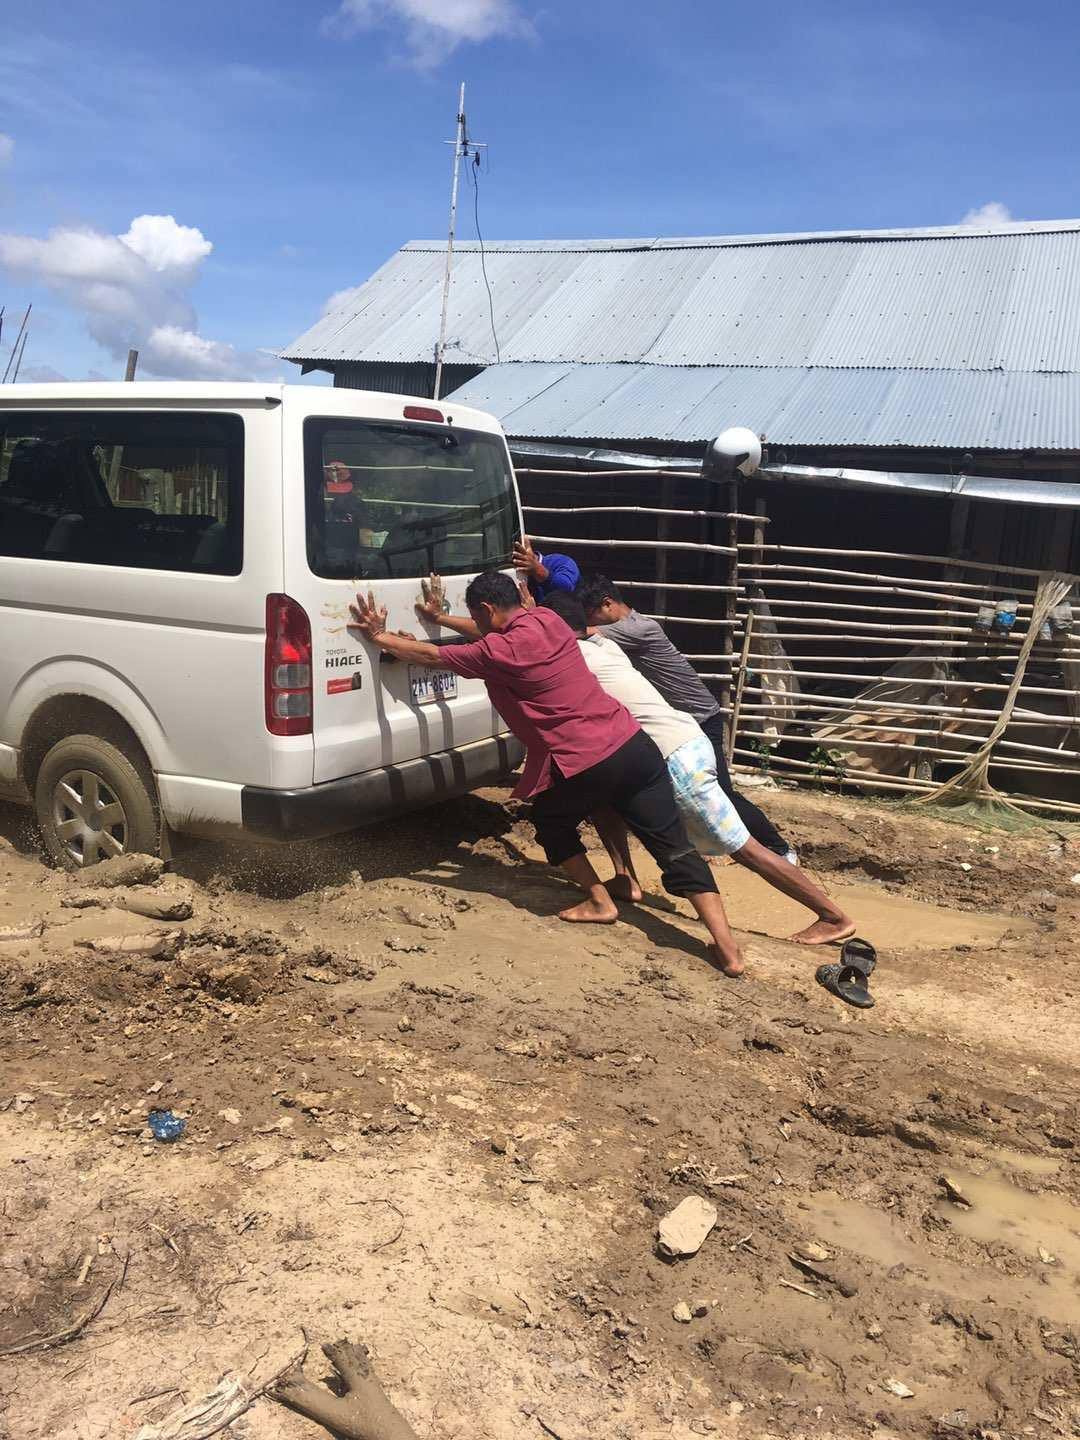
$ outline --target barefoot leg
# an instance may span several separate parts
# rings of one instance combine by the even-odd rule
[[[800,869],[751,838],[733,857],[740,864],[758,874],[782,893],[798,901],[818,916],[817,921],[792,936],[791,940],[810,945],[837,943],[855,934],[856,927],[853,921]]]
[[[707,951],[708,958],[727,978],[735,978],[743,973],[745,966],[737,943],[731,931],[721,897],[716,892],[704,892],[687,897],[700,918],[709,930],[711,941]]]
[[[561,867],[566,875],[586,892],[586,899],[579,903],[560,912],[559,918],[570,923],[588,923],[611,924],[618,919],[618,911],[606,888],[600,881],[590,862],[584,854],[578,854],[563,862]]]
[[[642,900],[642,890],[635,871],[630,850],[628,828],[615,811],[607,806],[595,811],[591,818],[599,836],[606,849],[614,869],[613,879],[606,884],[610,894],[617,899],[636,902]]]

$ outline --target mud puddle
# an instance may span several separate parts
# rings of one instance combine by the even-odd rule
[[[988,1148],[986,1154],[991,1161],[1004,1169],[1010,1169],[1038,1177],[1050,1177],[1061,1173],[1063,1163],[1060,1157],[1039,1155],[1006,1148]]]
[[[1007,932],[1026,933],[1037,928],[1032,922],[1003,915],[952,910],[889,893],[868,884],[831,884],[822,876],[828,893],[856,920],[860,933],[891,949],[936,950],[963,944],[979,947],[995,945]],[[737,929],[784,939],[807,924],[807,910],[780,894],[741,866],[729,865],[716,870],[717,880],[731,922]]]
[[[956,1175],[957,1180],[973,1201],[973,1209],[966,1211],[945,1200],[932,1209],[955,1232],[982,1243],[1002,1243],[1038,1267],[1033,1278],[1005,1274],[988,1263],[975,1269],[937,1255],[919,1226],[901,1221],[890,1213],[830,1191],[812,1193],[805,1200],[815,1238],[828,1247],[847,1250],[887,1270],[903,1266],[914,1282],[944,1292],[966,1303],[992,1302],[1015,1307],[1020,1300],[1034,1311],[1060,1323],[1073,1324],[1080,1309],[1080,1211],[1059,1196],[1030,1195],[997,1176]],[[1053,1257],[1051,1264],[1038,1261],[1038,1246]]]
[[[1080,1209],[1057,1193],[1032,1193],[1017,1186],[1000,1170],[992,1169],[980,1175],[958,1172],[956,1178],[970,1204],[969,1209],[944,1199],[933,1207],[936,1213],[947,1219],[954,1230],[982,1243],[1003,1243],[1026,1258],[1038,1260],[1054,1278],[1067,1276],[1072,1283],[1074,1296],[1080,1304]]]

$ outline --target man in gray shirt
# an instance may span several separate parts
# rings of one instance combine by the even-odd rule
[[[600,574],[585,578],[576,593],[586,612],[589,625],[617,643],[633,663],[673,708],[691,714],[712,742],[720,785],[731,801],[753,839],[778,855],[789,857],[794,853],[764,812],[734,788],[724,753],[724,717],[718,702],[694,670],[689,660],[676,648],[656,621],[642,615],[625,602],[615,584]]]

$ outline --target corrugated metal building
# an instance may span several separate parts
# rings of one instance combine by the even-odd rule
[[[461,245],[455,254],[443,391],[497,414],[518,450],[613,449],[686,460],[728,424],[745,424],[766,437],[774,462],[1080,481],[1080,220],[996,227],[662,239],[518,242]],[[336,384],[430,395],[445,256],[442,242],[411,242],[283,353],[304,367],[332,372]],[[1027,520],[1001,506],[977,507],[966,544],[1005,560],[1075,569],[1080,562],[1073,521]],[[826,507],[841,530],[888,523],[947,541],[948,505],[908,494],[898,510],[880,492]],[[806,506],[793,496],[789,513],[800,529],[807,523]],[[810,519],[821,519],[819,494]]]
[[[497,410],[513,437],[625,443],[647,440],[695,445],[737,419],[784,446],[903,447],[967,450],[1080,450],[1080,220],[975,230],[964,228],[809,235],[515,243],[463,246],[456,252],[448,331],[449,379],[462,398]],[[445,256],[442,244],[412,242],[284,352],[288,359],[331,371],[341,383],[430,390]]]

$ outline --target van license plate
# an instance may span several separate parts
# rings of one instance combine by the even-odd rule
[[[457,697],[457,675],[450,671],[437,671],[414,666],[410,668],[410,686],[412,703],[418,705],[426,704]]]

